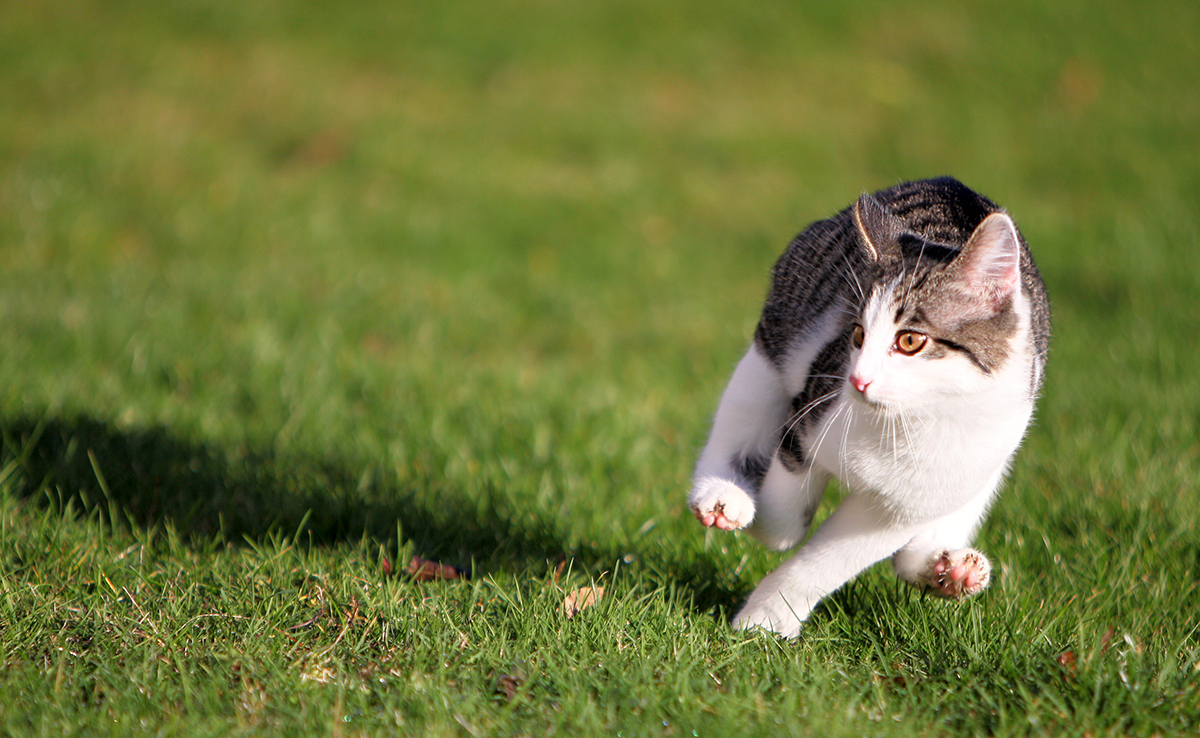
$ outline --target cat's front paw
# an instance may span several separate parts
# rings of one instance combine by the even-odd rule
[[[932,560],[925,578],[928,583],[928,589],[934,593],[947,598],[956,599],[976,594],[986,588],[990,581],[991,567],[989,560],[980,552],[974,549],[968,548],[955,551],[943,551]]]
[[[735,629],[746,630],[761,628],[788,638],[793,638],[799,635],[804,617],[808,615],[808,607],[798,612],[780,593],[776,592],[768,596],[760,597],[752,594],[751,598],[733,619],[732,624]]]
[[[732,482],[716,477],[705,477],[698,480],[689,497],[689,506],[698,520],[707,527],[715,527],[722,530],[735,530],[745,528],[753,521],[755,513],[755,503],[747,492]]]

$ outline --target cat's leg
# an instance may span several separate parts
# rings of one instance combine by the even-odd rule
[[[782,448],[774,457],[756,497],[756,518],[748,531],[767,547],[780,551],[790,549],[799,543],[807,533],[813,517],[824,493],[830,474],[822,469],[808,465],[792,471],[799,462],[792,460]]]
[[[979,496],[956,511],[918,527],[913,538],[892,556],[896,576],[921,590],[947,598],[958,598],[976,594],[986,588],[991,579],[991,564],[985,555],[969,545],[977,528],[985,513],[992,494]]]
[[[861,571],[892,554],[912,538],[912,528],[895,525],[885,513],[866,496],[851,493],[795,555],[762,580],[732,623],[740,629],[763,627],[789,637],[798,635],[802,623],[820,600],[840,587]]]
[[[791,403],[778,372],[756,346],[752,345],[735,370],[718,406],[710,436],[697,464],[688,503],[697,519],[706,526],[727,530],[746,528],[756,517],[754,493],[769,466]]]

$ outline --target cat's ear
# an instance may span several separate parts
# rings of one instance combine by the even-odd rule
[[[881,261],[899,256],[898,238],[905,230],[904,223],[896,216],[890,212],[870,194],[863,193],[856,203],[854,210],[855,223],[868,254],[873,261]]]
[[[952,265],[959,287],[972,296],[981,300],[994,311],[999,309],[1020,286],[1020,242],[1014,223],[1008,215],[1002,212],[995,212],[984,219],[971,235]]]

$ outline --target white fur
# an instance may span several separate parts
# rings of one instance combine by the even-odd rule
[[[828,474],[820,471],[806,475],[799,490],[775,454],[782,428],[789,418],[792,397],[800,392],[816,354],[833,336],[839,327],[836,315],[831,313],[816,321],[804,340],[798,341],[789,354],[785,371],[782,375],[753,344],[735,370],[718,406],[709,440],[697,464],[689,504],[697,515],[711,514],[719,509],[735,530],[755,524],[749,531],[770,548],[785,550],[797,544],[807,532],[807,513],[819,499],[828,481]],[[738,455],[768,458],[772,461],[756,504],[753,490],[743,487],[729,462]],[[788,488],[777,493],[764,490],[781,484]],[[759,506],[763,514],[756,516]]]
[[[732,475],[729,464],[730,459],[739,454],[753,454],[769,456],[773,453],[778,431],[786,419],[790,405],[790,396],[779,374],[753,345],[737,366],[718,406],[710,439],[698,462],[695,473],[697,485],[707,477],[728,478]]]
[[[850,372],[871,380],[863,394],[844,381],[840,396],[804,440],[812,466],[793,474],[775,455],[759,492],[741,488],[728,464],[736,451],[771,452],[789,415],[790,397],[802,387],[815,354],[828,339],[831,322],[793,348],[783,377],[753,346],[738,366],[720,403],[711,437],[698,464],[690,503],[697,513],[722,509],[736,528],[754,524],[749,531],[772,548],[790,548],[805,538],[808,513],[819,499],[831,474],[850,489],[842,504],[794,556],[761,581],[733,622],[736,628],[762,627],[793,637],[817,602],[871,564],[892,556],[896,575],[918,587],[931,586],[933,562],[947,552],[953,560],[980,560],[978,573],[985,585],[990,567],[983,555],[966,548],[1002,481],[1010,460],[1020,443],[1034,408],[1029,377],[1040,368],[1032,351],[1016,350],[1028,345],[1029,305],[1019,289],[1012,294],[1020,325],[1008,359],[989,376],[956,351],[934,360],[889,350],[897,329],[892,321],[890,292],[903,286],[894,282],[872,294],[863,317],[867,337],[861,350],[852,351]]]

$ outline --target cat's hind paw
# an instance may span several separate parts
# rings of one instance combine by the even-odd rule
[[[991,565],[988,559],[980,552],[974,549],[968,548],[955,551],[943,551],[932,560],[926,578],[929,591],[947,598],[956,599],[977,594],[989,585],[991,574]]]
[[[705,477],[698,480],[689,497],[689,505],[695,516],[705,527],[715,527],[721,530],[736,530],[744,528],[753,521],[755,513],[755,504],[750,495],[740,487],[732,482],[716,477]]]

